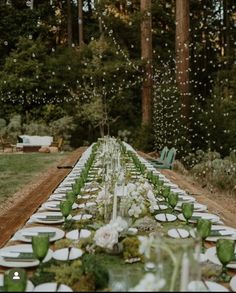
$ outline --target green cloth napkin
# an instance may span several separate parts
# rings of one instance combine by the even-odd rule
[[[33,253],[29,252],[20,252],[18,256],[16,257],[8,257],[10,256],[4,257],[5,262],[6,261],[17,261],[28,262],[35,261],[37,260],[34,255]]]
[[[61,216],[47,216],[46,218],[42,218],[42,220],[50,221],[61,220],[64,218]]]
[[[44,235],[42,236],[46,235],[44,236],[48,235],[50,239],[51,238],[52,238],[57,234],[54,232],[37,232],[37,235],[41,235],[39,236]],[[30,235],[24,235],[25,238],[31,238],[34,236]]]

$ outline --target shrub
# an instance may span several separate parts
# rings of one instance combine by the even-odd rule
[[[191,174],[204,185],[208,185],[210,184],[220,189],[229,191],[234,194],[236,190],[236,158],[235,151],[232,151],[228,157],[221,159],[219,153],[215,152],[209,152],[202,155],[201,159],[190,171]]]

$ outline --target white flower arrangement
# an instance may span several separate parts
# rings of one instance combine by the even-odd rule
[[[128,229],[128,225],[126,221],[120,217],[116,217],[118,218],[115,220],[111,220],[109,224],[103,226],[96,231],[94,238],[96,245],[106,249],[113,249],[114,245],[118,243],[119,239],[119,233],[123,232]]]
[[[118,243],[118,231],[115,229],[114,229],[112,225],[108,224],[98,229],[95,234],[94,238],[96,245],[100,247],[109,249],[113,249],[113,246]]]

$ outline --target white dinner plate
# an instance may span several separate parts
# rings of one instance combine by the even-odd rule
[[[177,218],[175,215],[171,214],[161,213],[163,214],[159,214],[155,215],[155,219],[162,222],[172,222],[176,220]]]
[[[62,261],[73,260],[74,260],[82,256],[83,252],[81,249],[76,248],[72,247],[71,249],[67,248],[59,249],[55,251],[54,250],[53,257],[54,259]]]
[[[71,218],[76,221],[91,219],[93,216],[89,214],[78,214],[80,215],[76,215]]]
[[[63,187],[72,187],[73,183],[71,182],[63,182],[60,184],[60,188]]]
[[[32,215],[31,218],[34,222],[46,224],[53,224],[62,223],[64,222],[64,218],[61,212],[40,212],[42,213],[37,213]],[[55,219],[46,218],[48,217],[55,217],[53,216],[58,217]]]
[[[182,238],[180,239],[188,238],[190,234],[189,233],[187,230],[178,228],[174,228],[169,230],[167,231],[169,232],[167,232],[170,237],[175,238]]]
[[[58,193],[57,194],[53,194],[49,197],[48,201],[60,201],[66,198],[66,193],[60,193],[62,194]]]
[[[172,188],[178,188],[178,185],[175,184],[170,182],[166,182],[165,181],[164,186],[168,186]]]
[[[43,202],[42,207],[45,209],[55,211],[60,211],[60,201],[49,201],[44,203]],[[74,203],[73,202],[72,209],[76,209],[78,208],[78,204]]]
[[[14,245],[5,247],[1,249],[0,250],[0,266],[9,267],[22,267],[20,268],[33,267],[39,265],[39,260],[25,261],[17,260],[17,256],[21,253],[33,253],[32,246],[31,244],[22,244],[20,245]],[[52,257],[53,252],[50,248],[43,262],[45,262],[49,261]],[[5,257],[11,258],[11,260],[6,260]]]
[[[210,247],[212,248],[208,248],[205,253],[208,259],[209,260],[215,264],[219,265],[223,266],[222,265],[217,256],[216,251],[216,247]],[[232,262],[227,265],[227,268],[236,269],[236,261]],[[235,246],[235,252],[233,253],[236,253],[236,248]]]
[[[168,206],[167,206],[163,204],[158,204],[151,207],[155,210],[159,210],[157,211],[161,210],[165,210],[168,209]]]
[[[213,214],[206,213],[194,212],[192,217],[189,221],[189,222],[194,223],[196,223],[198,219],[200,219],[201,218],[210,220],[212,223],[216,223],[220,221],[220,218],[217,216]],[[179,220],[184,221],[186,221],[183,215],[184,214],[179,214],[178,216]]]
[[[60,187],[62,188],[58,187],[55,191],[55,193],[66,193],[70,191],[72,191],[72,187]]]
[[[27,242],[32,242],[32,236],[38,235],[49,232],[54,233],[54,235],[49,237],[50,242],[52,242],[60,239],[64,237],[65,233],[64,231],[58,228],[53,227],[41,226],[38,226],[34,227],[24,228],[22,229],[17,231],[14,236],[16,239],[17,240]]]
[[[77,229],[75,230],[73,230],[67,233],[66,236],[67,239],[76,240],[83,239],[81,238],[86,238],[90,237],[91,233],[92,232],[86,229],[80,229],[82,230]]]
[[[27,284],[25,292],[32,292],[34,288],[34,287],[33,283],[29,280],[27,280]],[[4,284],[4,275],[2,274],[0,274],[0,286],[1,288]]]
[[[225,287],[222,285],[215,282],[209,281],[193,281],[188,284],[188,291],[193,292],[229,292],[229,290]]]
[[[211,229],[212,233],[215,231],[219,231],[217,232],[222,235],[216,236],[211,236],[206,239],[208,241],[216,242],[219,238],[229,239],[236,240],[236,229],[235,229],[231,227],[220,225],[212,225]]]
[[[207,206],[196,202],[194,202],[194,211],[198,212],[202,212],[207,210]],[[175,210],[180,211],[182,211],[182,206],[183,202],[178,202],[177,206],[176,206]]]
[[[68,286],[63,284],[57,285],[57,283],[53,282],[49,283],[44,283],[39,285],[34,288],[34,292],[73,292],[73,290]]]
[[[88,203],[83,203],[78,205],[78,208],[88,208],[94,206],[98,205],[97,204],[96,202],[86,202]]]
[[[233,292],[236,292],[236,275],[232,277],[230,281],[230,286]]]
[[[188,195],[185,195],[179,194],[179,202],[194,202],[197,200],[193,197]]]

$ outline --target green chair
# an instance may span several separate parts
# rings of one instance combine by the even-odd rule
[[[168,153],[164,160],[163,159],[163,163],[157,163],[159,162],[155,163],[153,162],[154,167],[156,167],[158,169],[172,169],[173,166],[172,166],[175,159],[176,154],[176,150],[175,148],[171,148]]]
[[[149,161],[156,163],[163,164],[164,160],[166,157],[168,153],[168,149],[169,150],[167,146],[165,146],[162,150],[159,158],[155,159],[150,159]]]

